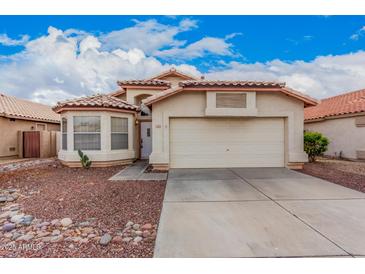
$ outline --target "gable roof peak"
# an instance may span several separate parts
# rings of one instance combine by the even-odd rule
[[[176,76],[181,78],[185,80],[197,80],[198,78],[189,74],[176,69],[175,67],[171,67],[170,69],[159,74],[154,76],[154,77],[146,79],[147,80],[162,80],[160,79],[169,76]]]

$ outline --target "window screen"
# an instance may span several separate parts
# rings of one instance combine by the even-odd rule
[[[246,94],[244,93],[217,93],[216,96],[216,108],[246,108]]]
[[[111,117],[111,148],[112,150],[123,149],[128,149],[128,118]]]
[[[76,150],[80,149],[81,150],[100,150],[101,148],[100,120],[100,116],[74,116],[74,149]]]
[[[66,118],[62,118],[62,150],[67,150],[67,120]]]

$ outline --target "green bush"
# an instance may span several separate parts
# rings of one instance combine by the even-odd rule
[[[308,154],[309,162],[314,162],[316,159],[316,157],[321,155],[327,150],[329,142],[328,138],[327,138],[320,133],[316,132],[305,132],[304,135],[304,151]]]
[[[78,150],[78,154],[80,158],[80,161],[82,165],[82,167],[88,169],[91,165],[92,162],[90,160],[86,154],[85,154],[80,150]]]

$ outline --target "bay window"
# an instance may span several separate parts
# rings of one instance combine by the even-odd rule
[[[74,150],[101,150],[101,135],[100,116],[74,116]]]
[[[67,150],[67,120],[66,118],[62,118],[62,150]]]

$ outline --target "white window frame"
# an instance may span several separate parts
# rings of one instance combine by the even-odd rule
[[[61,120],[61,131],[62,135],[61,133],[62,138],[61,142],[62,150],[67,150],[67,144],[68,146],[67,137],[67,131],[68,133],[67,128],[68,122],[67,118],[63,117]],[[65,123],[65,127],[64,129],[64,125]]]
[[[73,129],[74,147],[74,151],[80,150],[85,151],[100,151],[101,149],[101,116],[97,116],[91,115],[89,116],[73,116]],[[98,132],[76,132],[75,129],[75,122],[76,118],[91,118],[91,117],[100,119],[99,120],[99,125],[100,131]],[[99,135],[99,148],[95,149],[80,148],[76,148],[76,144],[75,139],[76,134],[79,135],[91,135],[91,134],[95,135]]]
[[[129,119],[125,117],[117,117],[111,116],[110,121],[110,128],[111,126],[110,135],[110,142],[111,150],[128,150],[129,148]],[[112,138],[113,134],[123,135],[127,135],[127,147],[125,148],[113,148],[112,145]],[[125,132],[113,131],[112,126],[112,120],[114,119],[125,119],[127,122],[127,128],[126,126],[127,131]]]

